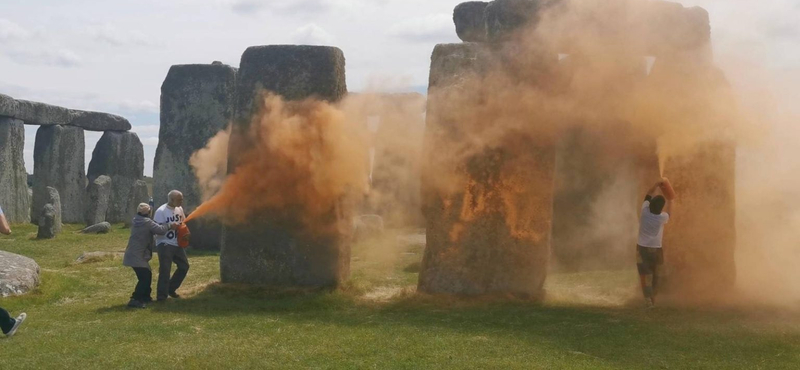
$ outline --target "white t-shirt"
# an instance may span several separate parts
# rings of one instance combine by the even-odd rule
[[[4,214],[1,206],[0,208],[0,216],[2,216]]]
[[[657,215],[650,212],[650,201],[646,200],[643,204],[640,220],[640,226],[638,240],[638,245],[643,247],[658,248],[662,248],[662,241],[664,224],[668,223],[670,217],[665,211]]]
[[[156,210],[156,211],[152,220],[159,224],[183,223],[185,219],[185,215],[182,207],[171,208],[166,203]],[[177,231],[171,230],[166,234],[157,236],[156,241],[156,245],[165,244],[176,246],[178,246]]]

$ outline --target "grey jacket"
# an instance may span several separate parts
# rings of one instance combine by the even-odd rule
[[[170,230],[168,225],[160,225],[156,223],[151,219],[137,214],[133,221],[130,238],[123,259],[123,265],[136,268],[150,268],[149,262],[152,256],[154,241],[154,235],[164,235]]]

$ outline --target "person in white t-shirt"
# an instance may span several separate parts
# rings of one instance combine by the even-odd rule
[[[168,296],[174,298],[180,298],[177,290],[181,285],[187,274],[190,266],[188,260],[185,250],[179,246],[178,240],[177,230],[171,230],[164,235],[157,237],[156,242],[157,253],[159,261],[159,275],[157,285],[157,302],[162,302],[166,300]],[[156,210],[153,219],[156,223],[163,225],[172,224],[182,224],[185,220],[185,215],[182,207],[183,199],[183,195],[180,191],[172,190],[168,195],[168,203],[163,205]],[[177,267],[174,275],[170,278],[171,269],[173,261]]]
[[[661,179],[648,192],[641,208],[640,225],[637,246],[637,267],[644,296],[648,307],[654,306],[658,283],[658,268],[663,262],[663,253],[662,242],[664,226],[670,220],[671,203],[662,195],[656,195],[657,191],[667,179]]]

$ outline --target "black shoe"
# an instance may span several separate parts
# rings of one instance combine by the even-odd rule
[[[175,292],[171,293],[169,293],[169,296],[175,299],[181,299],[181,296]]]
[[[145,304],[137,300],[133,299],[131,299],[127,305],[127,307],[131,308],[135,308],[142,309],[146,308]]]

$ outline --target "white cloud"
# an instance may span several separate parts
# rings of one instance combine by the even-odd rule
[[[132,127],[132,131],[136,133],[141,137],[152,137],[153,135],[158,136],[160,129],[160,125],[138,125]],[[157,140],[157,136],[155,139]]]
[[[157,146],[159,142],[159,141],[158,137],[149,137],[142,139],[143,146]]]
[[[148,100],[140,100],[138,101],[134,100],[126,99],[121,101],[117,104],[120,109],[126,111],[142,112],[151,113],[159,113],[159,104],[153,102]]]
[[[156,45],[157,43],[154,38],[149,36],[138,30],[121,30],[109,24],[105,24],[97,27],[90,28],[88,32],[97,40],[106,44],[113,46],[149,46]]]
[[[344,0],[236,0],[231,3],[231,9],[236,13],[244,15],[252,15],[265,10],[270,10],[284,14],[294,15],[292,16],[325,13],[339,6],[347,5]]]
[[[34,65],[51,66],[67,68],[77,67],[82,64],[82,59],[75,53],[67,49],[55,49],[57,50],[41,49],[37,50],[16,48],[8,48],[0,52],[13,61],[20,64]]]
[[[389,28],[389,35],[401,38],[409,41],[428,42],[442,42],[451,40],[455,38],[455,28],[451,14],[441,13],[443,14],[433,14],[422,17],[412,18],[395,24]]]
[[[291,41],[296,44],[313,45],[332,45],[334,42],[334,37],[322,28],[315,24],[311,23],[301,27],[295,30],[290,37]]]
[[[9,20],[5,19],[0,19],[0,41],[18,40],[22,40],[31,37],[31,33],[26,30],[17,24]]]

